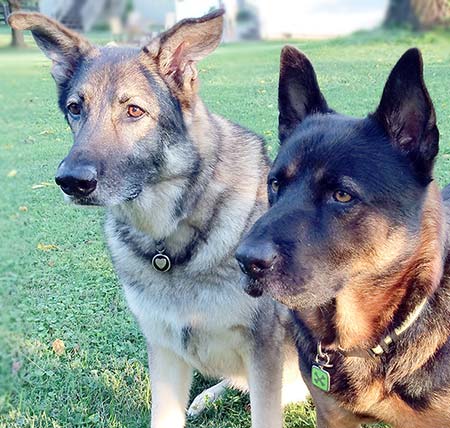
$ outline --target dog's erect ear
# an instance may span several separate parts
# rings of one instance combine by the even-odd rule
[[[279,112],[279,137],[281,144],[288,138],[299,124],[304,120],[306,116],[317,113],[322,113],[331,112],[320,90],[317,80],[315,72],[311,63],[305,55],[293,46],[285,46],[281,51],[278,100]]]
[[[194,93],[196,89],[197,72],[196,63],[214,51],[221,41],[223,29],[223,18],[224,10],[221,9],[199,18],[187,19],[181,21],[173,27],[152,41],[144,48],[144,52],[148,55],[157,63],[160,73],[167,81],[178,97],[187,102]]]
[[[373,116],[381,123],[394,145],[407,155],[419,174],[427,178],[431,178],[433,163],[438,152],[439,132],[436,123],[436,117],[433,105],[423,79],[423,67],[422,58],[419,50],[414,48],[407,51],[400,59],[391,72],[384,89],[380,104]]]
[[[16,12],[9,15],[8,22],[12,28],[18,30],[30,30],[37,44],[47,57],[53,61],[52,74],[57,84],[61,85],[72,77],[74,71],[81,57],[87,53],[91,48],[90,44],[86,39],[50,18],[38,13],[20,12]]]

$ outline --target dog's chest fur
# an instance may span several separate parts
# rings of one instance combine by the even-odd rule
[[[276,305],[267,299],[253,299],[244,292],[241,284],[242,274],[234,257],[234,251],[242,235],[266,207],[265,180],[267,165],[261,141],[252,134],[221,119],[216,119],[221,134],[212,136],[217,140],[209,143],[221,147],[221,151],[201,155],[201,165],[214,165],[214,168],[204,167],[191,182],[189,177],[155,185],[139,198],[142,202],[132,204],[131,208],[111,210],[107,216],[106,233],[114,265],[123,286],[128,303],[150,345],[170,349],[204,374],[219,376],[243,376],[244,364],[256,339],[252,335],[262,305]],[[166,236],[164,243],[167,253],[174,262],[172,269],[165,273],[158,272],[151,266],[151,259],[156,253],[155,243],[159,236]],[[183,198],[186,206],[196,206],[188,212],[180,212],[176,202]],[[172,167],[184,160],[172,158]]]
[[[170,272],[162,273],[155,271],[149,260],[144,260],[120,240],[113,231],[114,220],[110,219],[107,223],[107,233],[114,263],[124,288],[128,303],[149,343],[171,349],[203,373],[213,375],[242,375],[242,355],[249,351],[248,347],[250,331],[259,302],[243,293],[240,284],[241,275],[234,260],[230,257],[214,269],[193,274],[191,265],[174,266]]]

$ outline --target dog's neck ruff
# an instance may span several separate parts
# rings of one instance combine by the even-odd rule
[[[398,327],[394,329],[392,333],[385,336],[383,338],[378,345],[373,348],[370,348],[368,352],[371,356],[377,357],[389,351],[391,344],[395,342],[398,338],[401,335],[412,326],[412,325],[419,317],[428,301],[428,296],[422,300],[422,301],[408,316],[402,324]]]
[[[375,358],[389,352],[392,344],[396,342],[401,335],[410,328],[419,317],[428,301],[428,297],[425,297],[421,302],[406,318],[401,325],[396,328],[390,333],[384,336],[380,342],[374,347],[366,350],[360,349],[354,349],[346,350],[339,346],[338,347],[337,352],[338,352],[345,357],[365,357],[369,356]]]
[[[411,327],[421,314],[428,301],[428,296],[421,301],[421,302],[407,317],[401,325],[396,328],[389,334],[385,335],[379,343],[375,347],[367,349],[360,349],[356,348],[348,350],[343,349],[339,345],[336,350],[323,350],[320,340],[317,345],[317,354],[311,372],[311,378],[313,385],[325,392],[329,392],[331,387],[331,378],[330,373],[326,370],[333,367],[330,353],[336,352],[344,357],[352,357],[365,358],[370,357],[375,359],[390,351],[391,345],[396,342],[401,335]]]

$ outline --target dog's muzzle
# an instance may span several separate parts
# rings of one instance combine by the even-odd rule
[[[241,269],[244,273],[252,278],[257,279],[263,277],[267,272],[273,268],[277,255],[276,247],[270,241],[260,242],[253,242],[247,239],[240,244],[235,254],[237,260]]]
[[[263,285],[260,280],[269,272],[273,270],[278,255],[275,247],[270,241],[260,242],[253,242],[247,238],[239,246],[235,254],[235,256],[242,271],[247,276],[247,280],[244,286],[244,291],[252,297],[260,297],[263,293]]]
[[[76,197],[85,197],[92,193],[97,188],[97,170],[93,165],[87,164],[78,164],[74,166],[70,166],[63,162],[58,169],[55,179],[56,184],[60,187],[65,194]]]

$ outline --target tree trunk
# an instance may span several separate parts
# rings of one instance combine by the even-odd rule
[[[420,25],[420,29],[430,29],[436,26],[441,25],[448,23],[450,12],[450,4],[448,0],[412,0],[412,6],[418,19]]]
[[[24,36],[22,31],[20,31],[12,29],[12,37],[11,46],[14,47],[18,48],[22,48],[26,47],[25,41],[24,40]],[[20,4],[20,0],[8,0],[8,3],[10,11],[13,12],[19,10],[20,10],[21,6]]]
[[[418,23],[411,4],[411,0],[390,0],[389,6],[385,21],[385,26],[391,27],[404,26],[411,26],[416,29]]]
[[[443,25],[448,24],[450,15],[450,4],[449,0],[390,0],[390,2],[385,22],[385,26],[406,26],[411,27],[415,30],[427,30],[439,25]]]
[[[22,31],[20,31],[12,29],[12,38],[11,45],[12,47],[21,48],[25,48],[26,46],[24,39],[24,36]]]

